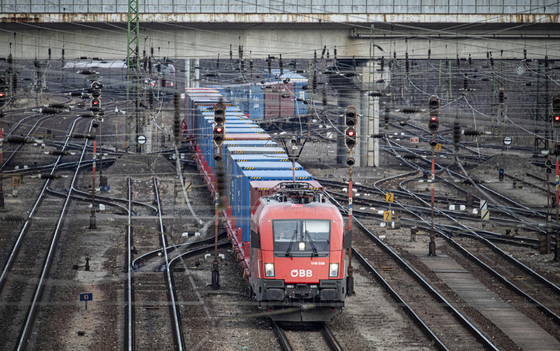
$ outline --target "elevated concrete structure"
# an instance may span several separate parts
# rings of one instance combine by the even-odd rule
[[[526,48],[530,58],[542,58],[547,52],[551,58],[557,56],[556,45],[560,31],[559,21],[560,7],[558,3],[548,5],[546,0],[395,0],[389,3],[382,0],[311,0],[286,1],[258,0],[251,2],[236,0],[188,0],[180,3],[174,0],[145,0],[139,2],[141,36],[145,38],[145,48],[160,47],[162,56],[177,57],[215,57],[219,52],[224,56],[229,55],[229,45],[238,46],[239,37],[247,55],[251,50],[253,57],[261,58],[269,54],[281,53],[287,57],[310,57],[325,45],[333,50],[336,44],[339,57],[369,57],[369,36],[371,24],[375,24],[375,43],[384,48],[386,55],[396,50],[398,56],[404,55],[406,38],[408,43],[409,57],[426,57],[430,39],[433,58],[449,58],[471,54],[473,58],[484,58],[487,50],[506,58],[521,58]],[[70,0],[0,0],[0,56],[6,56],[11,42],[16,45],[16,56],[20,58],[46,57],[49,46],[53,51],[53,58],[59,57],[64,46],[67,58],[82,56],[101,56],[105,58],[123,58],[126,54],[127,0],[92,0],[85,2]]]

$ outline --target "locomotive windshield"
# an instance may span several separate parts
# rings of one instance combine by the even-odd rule
[[[328,256],[330,249],[330,220],[310,220],[274,220],[273,223],[274,248],[275,256]]]

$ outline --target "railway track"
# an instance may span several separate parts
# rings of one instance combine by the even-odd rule
[[[354,249],[360,248],[359,252],[360,256],[378,271],[385,271],[383,277],[391,287],[414,311],[428,328],[421,327],[429,338],[433,338],[433,333],[427,330],[437,330],[441,343],[450,349],[467,349],[476,345],[481,348],[499,350],[483,332],[476,327],[472,322],[447,299],[442,295],[410,265],[406,262],[393,250],[381,241],[366,228],[362,225],[360,221],[356,221],[363,234],[354,236]]]
[[[552,310],[539,301],[496,271],[495,266],[497,266],[496,262],[506,261],[515,268],[504,268],[511,276],[513,272],[521,271],[523,275],[529,275],[536,281],[535,284],[529,284],[525,288],[529,287],[533,293],[539,290],[539,286],[550,294],[557,296],[558,287],[545,279],[540,275],[509,255],[486,239],[475,233],[473,229],[459,223],[456,218],[452,217],[448,214],[444,214],[445,217],[455,222],[466,232],[470,232],[474,238],[491,250],[493,254],[499,257],[500,261],[496,259],[488,258],[489,264],[483,262],[464,247],[464,245],[459,245],[452,237],[452,232],[448,231],[444,231],[439,227],[435,230],[444,237],[450,245],[457,249],[460,253],[483,269],[488,272],[504,286],[528,301],[540,311],[544,313],[558,324],[558,315]],[[420,219],[419,215],[413,212],[413,209],[404,207],[408,212]],[[370,235],[371,240],[376,240],[375,236]]]
[[[71,198],[70,191],[64,199],[55,199],[57,206],[42,204],[46,199],[45,194],[51,180],[47,178],[27,219],[23,225],[0,277],[0,288],[2,299],[12,301],[12,305],[6,306],[2,313],[4,335],[18,336],[6,342],[15,350],[24,350],[27,345],[29,334],[33,327],[47,277],[51,268],[51,264],[56,251],[56,247],[60,234],[61,225]],[[69,188],[74,185],[80,167],[77,167],[71,179]],[[59,156],[50,173],[52,176],[61,157]],[[87,142],[85,141],[80,160],[84,158]],[[72,125],[71,130],[73,130],[78,120],[77,118]],[[53,230],[45,230],[45,224]],[[27,309],[21,306],[29,306]]]
[[[362,185],[352,185],[362,196],[353,196],[353,203],[356,205],[387,209],[388,205],[384,198],[385,192],[378,189]],[[486,230],[475,230],[477,234],[489,240],[504,243],[521,246],[538,247],[539,243],[538,239],[516,236],[509,236],[491,232]],[[404,212],[409,211],[416,213],[430,214],[429,206],[426,205],[427,199],[402,187],[402,181],[399,188],[404,189],[399,192],[402,197],[410,198],[414,197],[419,202],[420,206],[407,205],[398,201],[393,204],[393,208]],[[455,211],[445,209],[437,207],[436,215],[444,214],[448,216],[470,220],[478,220],[478,217]],[[459,235],[472,236],[472,233],[465,233],[463,228],[459,226],[447,225],[439,224],[444,227],[451,233],[452,229],[456,229],[453,235]],[[422,227],[426,226],[424,221],[420,220],[414,217],[403,217],[401,222]],[[340,188],[347,186],[345,183],[331,180],[318,179],[322,184]],[[334,198],[341,203],[347,203],[348,194],[330,191],[329,192]],[[380,214],[359,210],[359,207],[353,209],[358,216],[367,216],[375,218],[381,218]],[[435,198],[440,202],[446,202],[450,201],[456,203],[461,201],[451,198]],[[362,194],[368,194],[372,195],[379,194],[380,199],[376,200],[372,198],[366,197]],[[392,190],[395,194],[397,192]]]
[[[293,326],[288,329],[282,324],[272,321],[273,328],[280,346],[283,351],[303,350],[322,350],[341,351],[343,350],[332,334],[326,323],[316,323],[308,325],[303,325]],[[286,330],[290,330],[287,335]]]
[[[159,250],[162,254],[162,261],[151,267],[155,269],[144,269],[140,271],[134,271],[132,239],[134,239],[131,222],[129,222],[128,243],[128,256],[127,299],[128,304],[127,313],[128,327],[127,348],[131,350],[146,347],[155,349],[161,346],[162,342],[174,350],[183,350],[184,346],[181,327],[181,320],[175,296],[175,291],[170,270],[170,261],[167,250],[162,248],[168,248],[163,222],[160,194],[156,178],[152,178],[152,183],[155,196],[157,213],[156,213],[158,238],[152,237],[145,243],[152,243],[159,242]],[[132,205],[131,197],[129,194],[129,221],[131,221]],[[142,235],[139,229],[134,234]],[[152,235],[149,231],[143,234]],[[129,192],[131,187],[129,178]]]

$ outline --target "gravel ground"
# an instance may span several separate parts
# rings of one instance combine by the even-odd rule
[[[178,295],[182,303],[183,332],[186,342],[187,349],[200,350],[279,350],[278,343],[275,338],[270,321],[258,312],[248,296],[248,285],[243,277],[243,272],[231,250],[222,249],[218,252],[225,254],[225,259],[220,261],[220,289],[216,291],[212,290],[211,283],[212,258],[197,257],[186,260],[178,265],[184,267],[186,272],[174,274],[178,290]]]
[[[347,298],[343,312],[337,315],[332,321],[328,323],[335,337],[344,350],[365,350],[370,349],[375,345],[375,350],[434,350],[433,346],[417,327],[388,294],[360,265],[354,264],[355,295]]]

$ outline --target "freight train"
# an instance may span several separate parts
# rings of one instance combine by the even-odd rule
[[[211,193],[215,195],[215,179],[217,167],[215,157],[218,150],[212,139],[214,120],[214,107],[219,101],[225,105],[225,136],[221,151],[226,175],[225,192],[226,208],[220,215],[230,241],[250,286],[251,298],[257,303],[258,309],[278,321],[308,322],[329,320],[343,308],[346,294],[348,235],[344,235],[344,220],[339,210],[322,195],[323,187],[297,163],[292,163],[283,149],[274,142],[269,135],[232,103],[227,101],[217,88],[186,88],[186,116],[182,123],[185,137],[195,154],[197,166]]]
[[[288,117],[303,116],[307,115],[308,111],[307,99],[308,97],[308,79],[301,75],[287,70],[282,71],[275,69],[270,73],[264,72],[264,80],[259,83],[243,84],[219,85],[208,86],[208,88],[216,89],[225,98],[238,107],[240,111],[249,116],[252,120],[267,121],[278,121]]]

